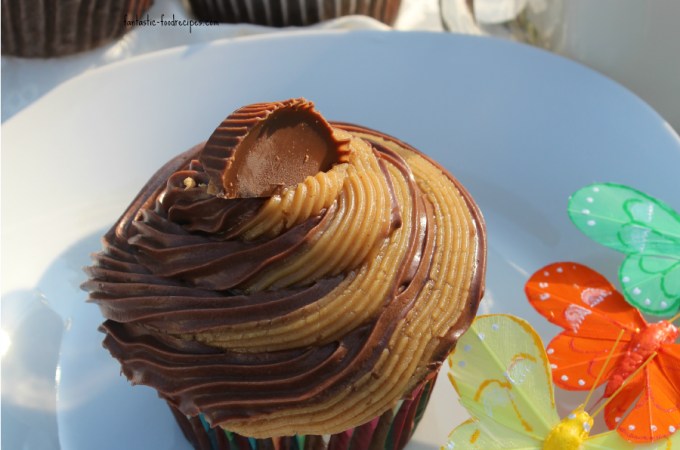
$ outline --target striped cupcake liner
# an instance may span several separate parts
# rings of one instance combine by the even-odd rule
[[[304,26],[343,16],[356,14],[369,16],[389,25],[393,25],[397,16],[401,0],[189,0],[193,11],[197,18],[202,21],[215,21],[227,23],[250,23],[276,27],[291,26]]]
[[[393,410],[389,410],[364,425],[333,435],[327,440],[317,435],[301,435],[263,439],[248,438],[219,428],[211,428],[202,415],[195,417],[186,416],[173,406],[169,405],[187,440],[198,450],[402,450],[411,438],[426,409],[436,378],[435,376],[415,392],[413,400],[404,400]]]
[[[124,24],[125,14],[128,21],[133,21],[150,7],[154,0],[1,0],[1,38],[2,54],[23,57],[55,57],[88,50],[104,44],[124,34],[129,27]]]

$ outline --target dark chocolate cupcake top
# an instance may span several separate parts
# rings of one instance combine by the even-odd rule
[[[147,384],[186,415],[203,414],[212,425],[256,438],[301,434],[332,434],[366,423],[392,407],[433,376],[473,318],[483,291],[486,250],[484,222],[472,198],[449,173],[409,146],[380,133],[348,124],[329,124],[313,110],[313,104],[302,100],[247,106],[228,117],[208,141],[174,158],[156,173],[112,229],[104,236],[102,252],[93,255],[93,265],[85,269],[90,279],[81,286],[89,292],[88,302],[97,303],[107,321],[100,328],[106,335],[104,346],[121,362],[123,371],[133,384]],[[276,163],[281,169],[262,172]]]

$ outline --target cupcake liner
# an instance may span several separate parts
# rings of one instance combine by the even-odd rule
[[[415,391],[412,399],[402,401],[396,410],[388,410],[380,416],[361,426],[332,435],[327,444],[321,435],[301,435],[263,439],[248,438],[219,428],[211,428],[202,415],[192,417],[184,415],[173,404],[167,403],[186,438],[196,450],[402,450],[410,439],[423,416],[436,380],[436,375]]]
[[[55,57],[88,50],[104,44],[122,35],[129,27],[124,24],[125,14],[128,21],[133,21],[151,6],[152,0],[1,0],[1,26],[2,54],[23,57]]]
[[[202,21],[215,21],[229,23],[251,23],[275,27],[308,25],[343,16],[356,14],[369,16],[389,25],[393,25],[396,19],[401,0],[189,0],[193,11],[197,18]]]

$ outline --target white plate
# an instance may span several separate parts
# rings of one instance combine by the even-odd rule
[[[680,166],[680,139],[652,109],[622,87],[584,67],[541,50],[495,39],[443,34],[376,32],[318,32],[283,36],[249,38],[174,49],[112,65],[66,82],[2,126],[2,254],[3,328],[12,342],[2,362],[2,448],[47,449],[189,449],[166,406],[149,387],[131,387],[119,373],[119,365],[100,345],[103,336],[95,330],[102,320],[96,306],[84,304],[85,294],[77,288],[85,278],[79,267],[89,264],[88,253],[100,250],[99,239],[153,172],[174,155],[207,138],[224,117],[244,104],[303,96],[314,101],[326,118],[361,124],[394,135],[432,156],[462,181],[478,202],[487,220],[489,247],[487,294],[479,312],[507,312],[526,318],[548,339],[557,331],[530,308],[523,294],[524,281],[537,269],[554,261],[571,260],[589,265],[614,281],[622,256],[590,241],[571,224],[566,213],[567,197],[579,188],[595,181],[623,182],[680,208],[677,174]],[[409,448],[436,449],[445,443],[447,435],[465,416],[447,379],[441,376],[426,416]],[[560,397],[561,412],[576,402],[573,395]]]

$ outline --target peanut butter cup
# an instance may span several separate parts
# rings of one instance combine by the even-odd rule
[[[349,138],[340,138],[334,135],[334,130],[318,112],[314,110],[313,103],[301,99],[282,102],[247,105],[228,116],[209,138],[199,158],[210,179],[208,193],[227,198],[269,197],[304,181],[306,177],[330,170],[334,164],[346,162],[349,151]]]

